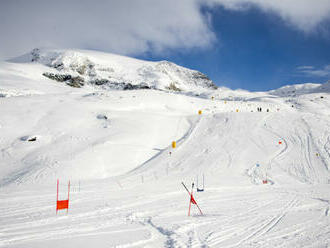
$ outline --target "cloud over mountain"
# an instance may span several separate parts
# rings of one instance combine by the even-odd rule
[[[260,9],[265,12],[269,12],[275,14],[279,16],[286,22],[294,27],[306,32],[310,32],[318,25],[324,21],[330,19],[330,1],[326,0],[316,0],[312,1],[308,0],[280,0],[276,1],[272,0],[207,0],[207,3],[212,6],[216,5],[220,5],[228,9],[240,11],[245,11],[252,7],[256,7]]]
[[[279,1],[267,0],[169,0],[165,1],[145,0],[108,0],[89,1],[85,0],[79,1],[75,0],[67,1],[34,0],[30,1],[18,0],[0,1],[0,26],[1,40],[0,57],[4,58],[20,54],[35,47],[44,46],[67,48],[73,47],[78,48],[93,49],[129,55],[139,55],[147,52],[156,53],[162,53],[176,49],[186,51],[190,49],[202,49],[211,47],[217,37],[212,29],[211,22],[212,17],[208,11],[202,11],[202,7],[211,8],[218,5],[229,9],[240,11],[248,11],[250,7],[256,7],[265,12],[270,12],[279,16],[290,25],[306,32],[310,32],[321,23],[330,17],[330,2],[326,0],[283,0]]]
[[[67,48],[71,47],[80,48],[89,48],[133,55],[149,51],[156,52],[161,52],[166,49],[185,48],[199,48],[209,46],[215,38],[208,26],[207,20],[200,12],[199,5],[196,1],[186,0],[177,1],[173,0],[164,1],[142,0],[131,1],[127,0],[97,1],[89,1],[85,0],[77,1],[71,1],[61,0],[57,1],[41,0],[26,1],[22,0],[2,1],[0,5],[0,31],[2,38],[2,48],[0,52],[4,55],[11,55],[15,48],[15,55],[38,46],[51,46]]]
[[[326,65],[320,68],[316,68],[313,66],[301,66],[296,69],[301,73],[305,74],[306,76],[310,76],[325,77],[330,76],[330,65]]]

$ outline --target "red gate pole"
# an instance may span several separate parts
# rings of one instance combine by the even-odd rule
[[[193,187],[192,186],[192,190],[190,194],[191,194],[190,201],[189,200],[189,205],[188,216],[190,216],[190,212],[191,208],[192,199],[191,199],[193,191]]]
[[[59,179],[57,179],[57,194],[56,207],[56,215],[58,211],[57,203],[58,205],[58,198],[59,184]]]
[[[69,200],[70,186],[70,181],[69,179],[68,188],[68,205],[67,212],[68,214],[69,204]]]
[[[200,208],[195,200],[194,201],[193,194],[193,190],[194,184],[192,184],[192,188],[191,192],[190,196],[191,194],[190,204],[191,206],[191,203],[195,204],[197,207],[201,215],[203,215],[203,214]],[[190,207],[189,210],[189,215],[187,216],[190,216]]]
[[[200,208],[196,202],[196,205],[199,210],[201,215],[203,215],[203,214]]]

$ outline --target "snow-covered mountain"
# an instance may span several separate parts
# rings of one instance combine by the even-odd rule
[[[153,62],[145,61],[123,56],[99,52],[83,50],[62,50],[40,49],[34,49],[29,53],[17,58],[10,60],[10,62],[23,63],[39,63],[46,66],[43,73],[45,77],[61,82],[64,82],[73,87],[81,87],[86,84],[100,86],[103,88],[120,89],[128,90],[133,89],[153,89],[195,92],[216,89],[216,85],[204,74],[195,70],[191,70],[167,61]]]
[[[12,248],[45,247],[207,247],[328,247],[330,243],[329,229],[330,223],[330,98],[329,83],[292,85],[268,92],[253,92],[223,88],[213,89],[213,83],[202,74],[167,62],[148,62],[121,56],[96,52],[72,50],[35,50],[29,54],[0,64],[0,247]],[[68,198],[68,181],[70,180],[69,212],[61,211],[56,215],[56,181],[59,179],[59,200]],[[186,183],[205,215],[201,216],[194,203],[191,207],[192,216],[187,216],[190,197],[180,182]],[[174,93],[176,87],[195,94]],[[170,146],[174,140],[177,147]]]
[[[315,93],[320,93],[324,92],[325,93],[329,93],[330,91],[330,79],[329,81],[323,84],[310,83],[298,84],[284,86],[278,89],[273,90],[269,91],[269,94],[285,97],[290,96],[294,96],[306,94]]]

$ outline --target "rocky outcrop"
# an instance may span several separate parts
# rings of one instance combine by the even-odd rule
[[[32,55],[31,61],[34,62],[38,61],[40,58],[40,49],[36,48],[32,50],[31,53],[31,57]]]
[[[97,86],[102,85],[110,84],[111,82],[110,80],[106,79],[94,79],[89,82],[94,85],[99,85]]]
[[[206,75],[202,73],[197,71],[197,72],[192,73],[192,75],[193,79],[197,81],[199,80],[203,80],[205,84],[209,87],[213,89],[218,89],[218,87],[214,84],[212,80],[209,79]]]
[[[66,84],[72,87],[79,88],[83,86],[84,84],[84,78],[83,78],[79,76],[73,76],[69,74],[57,74],[51,73],[45,72],[47,73],[43,73],[43,77],[44,76],[50,79],[60,82],[66,82]]]
[[[171,84],[170,82],[170,84],[166,89],[173,91],[176,91],[180,92],[181,91],[180,87],[179,89],[173,81]]]

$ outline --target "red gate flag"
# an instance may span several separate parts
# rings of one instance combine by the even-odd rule
[[[193,197],[192,193],[191,195],[191,199],[190,200],[192,204],[196,204],[197,206],[197,204],[194,198]]]
[[[68,212],[69,206],[69,201],[70,185],[70,180],[68,183],[68,199],[66,200],[58,200],[59,188],[59,180],[57,180],[57,193],[56,210],[56,215],[58,211],[58,210],[67,209],[67,213]]]
[[[61,201],[57,201],[57,210],[66,209],[70,208],[69,207],[69,200],[59,200]]]

